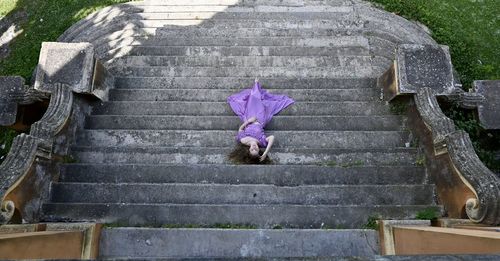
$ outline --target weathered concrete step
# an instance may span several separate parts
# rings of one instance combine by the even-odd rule
[[[188,66],[193,67],[244,67],[242,68],[275,67],[304,68],[329,67],[327,68],[344,67],[365,66],[370,67],[371,63],[374,58],[370,56],[300,56],[216,56],[192,57],[182,56],[127,56],[114,59],[108,61],[108,69],[118,72],[117,67],[145,67],[149,66],[178,67]]]
[[[191,224],[204,225],[227,224],[250,224],[262,228],[271,228],[277,225],[287,228],[319,228],[324,226],[342,228],[358,228],[367,223],[369,217],[378,216],[384,219],[414,219],[417,212],[431,208],[437,210],[441,208],[437,206],[422,205],[400,206],[362,206],[296,205],[218,205],[178,204],[112,204],[106,203],[102,204],[88,203],[49,203],[43,205],[44,221],[92,221],[106,223],[116,223],[126,225],[147,225],[160,226],[164,224]]]
[[[314,38],[333,38],[350,37],[359,35],[363,35],[368,39],[376,39],[386,40],[393,44],[406,42],[396,34],[389,32],[374,29],[369,31],[349,26],[345,28],[331,28],[327,29],[317,28],[315,30],[307,29],[293,29],[271,28],[242,28],[236,31],[229,31],[217,28],[203,28],[192,26],[187,30],[183,28],[167,30],[159,30],[158,28],[142,27],[133,24],[122,28],[117,28],[105,34],[98,31],[91,35],[86,35],[81,39],[91,42],[96,46],[106,45],[111,41],[115,41],[126,38],[147,37],[150,39],[158,38],[158,39],[181,38],[228,38],[232,39],[239,38],[279,37]],[[382,46],[377,42],[370,42],[377,46]],[[373,54],[378,55],[378,53]]]
[[[262,3],[257,5],[247,6],[215,5],[175,5],[171,6],[161,5],[150,5],[138,6],[143,13],[168,13],[183,12],[234,12],[238,13],[243,12],[272,12],[270,13],[279,12],[322,12],[345,13],[353,12],[353,6],[341,5],[337,6],[333,5],[299,6],[277,6],[273,3],[269,4]]]
[[[284,229],[280,230],[274,229],[270,230],[260,229],[172,229],[150,228],[112,228],[103,230],[101,235],[99,257],[104,259],[137,258],[245,258],[251,257],[256,258],[301,257],[299,258],[309,257],[316,258],[321,257],[344,256],[370,257],[379,253],[378,233],[374,230],[326,230]]]
[[[256,46],[252,47],[246,46],[241,47],[237,46],[172,46],[168,47],[162,46],[129,46],[118,48],[107,51],[104,55],[104,59],[108,59],[131,55],[140,56],[190,56],[194,57],[213,56],[370,56],[369,48],[356,46],[348,47],[323,47],[273,46]]]
[[[59,41],[71,42],[79,34],[87,30],[91,30],[98,25],[102,28],[111,25],[114,21],[127,20],[166,19],[178,17],[178,19],[184,19],[187,17],[194,19],[205,19],[221,17],[231,18],[231,13],[238,16],[252,18],[252,14],[260,19],[285,19],[279,14],[284,14],[288,15],[296,13],[304,13],[312,16],[317,13],[324,13],[328,14],[332,17],[343,15],[348,15],[352,7],[344,8],[352,3],[346,2],[338,4],[334,2],[328,1],[324,3],[315,3],[310,5],[329,5],[334,8],[310,7],[304,8],[304,5],[291,5],[282,2],[275,3],[245,4],[238,0],[238,3],[230,5],[214,5],[208,4],[192,6],[187,4],[179,6],[162,6],[162,3],[153,6],[149,5],[142,5],[134,3],[122,4],[104,8],[99,11],[76,23],[59,38]],[[267,13],[276,14],[276,16],[261,16]],[[247,8],[243,7],[247,4]],[[240,5],[239,7],[234,5]]]
[[[117,77],[115,81],[115,87],[118,89],[236,89],[250,88],[255,78],[247,77],[159,77]],[[375,89],[376,85],[376,78],[307,78],[287,78],[259,78],[259,81],[265,89],[272,88],[281,90],[282,89],[359,89],[371,88]]]
[[[361,46],[369,49],[369,43],[366,37],[358,35],[358,36],[324,37],[262,37],[230,38],[208,37],[203,37],[194,39],[185,37],[173,38],[165,38],[142,36],[144,37],[128,37],[122,38],[108,42],[105,46],[99,46],[95,51],[100,52],[126,46],[285,46],[308,47],[344,47]]]
[[[349,76],[368,77],[373,76],[372,64],[368,63],[366,64],[356,64],[344,67],[326,67],[304,68],[280,67],[193,67],[165,67],[161,66],[152,67],[148,66],[144,67],[115,67],[110,71],[118,77],[188,77],[192,76],[199,77],[278,77],[288,77],[305,78],[309,77],[320,78],[336,78],[344,76]]]
[[[108,97],[112,101],[189,101],[222,102],[226,101],[229,96],[243,90],[241,89],[153,89],[111,89]],[[373,88],[362,88],[358,89],[266,89],[270,93],[287,95],[298,102],[342,101],[374,101],[379,100],[380,90]]]
[[[181,28],[186,31],[202,29],[204,30],[208,29],[220,31],[224,31],[227,33],[242,29],[278,28],[285,29],[339,29],[343,30],[347,28],[358,29],[362,29],[363,25],[363,21],[356,21],[352,18],[343,16],[336,20],[329,19],[325,20],[300,20],[296,19],[276,20],[246,20],[236,19],[216,20],[183,20],[122,20],[120,19],[106,23],[98,24],[96,28],[88,28],[74,37],[73,41],[79,41],[87,39],[96,39],[113,33],[117,31],[145,28],[156,28],[158,32],[163,36],[163,31],[173,30],[177,31]],[[201,11],[213,11],[208,9]]]
[[[85,129],[110,129],[117,130],[121,129],[134,130],[226,130],[233,131],[238,129],[241,124],[240,120],[234,116],[165,116],[137,115],[133,116],[129,115],[94,115],[86,118]],[[310,130],[345,131],[397,131],[403,129],[402,120],[400,116],[323,116],[275,116],[271,123],[265,129],[278,131],[289,130],[293,131]],[[281,135],[277,131],[275,135]]]
[[[233,147],[128,147],[99,147],[95,145],[93,146],[84,146],[72,147],[72,156],[78,163],[88,163],[97,164],[101,163],[156,164],[232,164],[227,158]],[[412,148],[354,149],[337,149],[283,148],[273,148],[269,155],[274,164],[280,165],[285,164],[316,165],[325,166],[325,165],[348,166],[397,165],[417,165],[417,150]]]
[[[235,144],[234,137],[238,131],[216,130],[204,130],[200,131],[190,130],[128,130],[85,130],[78,133],[77,144],[84,146],[132,146],[189,147],[213,147],[218,146],[223,147]],[[270,135],[275,135],[275,148],[297,147],[310,148],[333,148],[346,149],[383,148],[402,147],[408,140],[409,133],[402,131],[297,131],[270,131],[265,134]]]
[[[190,5],[217,5],[240,6],[254,6],[258,5],[281,6],[311,6],[320,5],[341,6],[345,6],[352,5],[352,2],[343,0],[326,0],[328,1],[320,0],[185,0],[180,2],[175,0],[145,0],[139,4],[142,6],[150,5],[161,6],[167,6]]]
[[[193,116],[234,116],[234,113],[226,102],[174,102],[144,101],[112,101],[93,108],[93,115],[168,115],[172,116],[176,115]],[[388,106],[378,102],[359,102],[297,102],[280,112],[279,116],[375,116],[385,116],[391,114]],[[400,117],[392,116],[396,119]]]
[[[193,26],[187,30],[175,29],[173,28],[164,30],[160,29],[154,30],[151,28],[137,27],[131,26],[131,28],[124,28],[118,31],[126,30],[142,32],[147,32],[150,34],[154,34],[155,37],[163,38],[172,37],[176,35],[179,37],[225,37],[234,38],[257,37],[329,37],[327,36],[336,37],[358,35],[362,35],[365,31],[358,26],[353,25],[351,26],[348,24],[342,27],[338,26],[333,28],[315,28],[314,30],[303,28],[241,28],[236,31],[222,28],[205,28]]]
[[[121,19],[113,20],[107,23],[100,23],[96,29],[101,30],[104,32],[115,27],[121,27],[125,25],[135,25],[147,28],[158,28],[161,30],[176,29],[180,26],[194,26],[200,28],[214,28],[225,29],[230,28],[234,30],[241,28],[281,28],[285,29],[289,28],[293,29],[300,28],[308,29],[323,28],[341,28],[346,23],[351,23],[353,24],[351,15],[345,15],[343,16],[333,16],[328,19],[310,19],[306,20],[298,19],[261,19],[257,18],[249,19],[208,19],[204,20],[200,19],[161,19],[161,17],[154,17],[159,19],[144,19],[140,20],[130,19],[126,16]],[[197,7],[183,7],[186,8],[199,8]],[[212,9],[215,7],[207,7],[207,9]],[[91,29],[87,33],[92,34]],[[211,10],[203,10],[206,11],[211,12]],[[234,10],[236,8],[229,8]],[[98,27],[107,26],[103,28]]]
[[[107,25],[114,22],[124,20],[196,20],[202,23],[223,20],[243,20],[289,20],[293,21],[300,20],[334,20],[339,21],[342,19],[351,18],[353,14],[344,12],[338,12],[334,13],[330,12],[225,12],[203,11],[197,12],[178,12],[134,13],[116,13],[116,15],[111,17],[98,20],[91,24],[91,26]]]
[[[86,34],[91,35],[94,33],[91,29],[106,32],[115,28],[120,29],[124,26],[129,25],[134,25],[145,28],[158,28],[162,30],[176,29],[180,26],[202,28],[212,28],[225,29],[230,28],[234,29],[245,28],[281,28],[285,29],[290,28],[307,28],[311,29],[318,28],[341,28],[346,23],[354,25],[352,13],[329,13],[330,17],[322,18],[326,16],[326,13],[321,13],[321,16],[315,15],[314,17],[309,16],[307,19],[299,18],[295,15],[293,16],[286,13],[278,13],[275,18],[269,13],[265,14],[261,13],[244,13],[243,15],[226,13],[226,18],[221,17],[216,13],[212,12],[212,17],[205,12],[197,13],[192,12],[186,16],[181,13],[168,12],[168,13],[126,15],[110,20],[95,24],[82,33],[82,35]],[[196,16],[190,19],[189,16]],[[176,17],[180,19],[173,19]]]
[[[107,183],[53,183],[51,189],[51,203],[120,203],[129,204],[133,203],[146,204],[220,204],[281,205],[285,204],[302,205],[328,205],[332,206],[353,205],[363,206],[378,205],[418,205],[433,204],[434,187],[429,185],[323,185],[284,187],[260,184],[250,185],[204,184],[165,184],[123,183],[119,184]]]
[[[397,166],[354,166],[350,167],[332,166],[325,166],[269,165],[230,165],[208,164],[162,164],[158,165],[144,164],[81,164],[74,163],[61,166],[60,182],[116,183],[190,183],[213,184],[270,184],[278,186],[323,185],[356,185],[371,184],[375,185],[418,184],[423,184],[427,182],[424,168],[419,166]]]

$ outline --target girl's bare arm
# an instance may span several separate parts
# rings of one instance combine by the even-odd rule
[[[268,143],[266,148],[264,152],[260,158],[260,161],[266,160],[265,159],[268,153],[273,145],[275,138],[272,134],[271,136],[267,137],[266,139]]]
[[[252,117],[246,121],[239,127],[239,131],[243,131],[245,127],[251,123],[255,122],[257,119],[254,117]]]

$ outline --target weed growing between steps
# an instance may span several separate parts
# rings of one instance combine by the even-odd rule
[[[396,14],[425,24],[432,32],[432,37],[440,44],[449,45],[453,64],[459,75],[460,79],[464,85],[465,89],[471,88],[473,80],[489,80],[500,79],[500,50],[499,23],[498,10],[500,10],[500,1],[496,0],[473,1],[467,0],[370,0],[387,10]],[[459,128],[468,132],[478,155],[488,168],[500,175],[500,132],[485,131],[470,112],[452,106],[445,110],[445,114],[452,119]]]
[[[395,100],[389,104],[390,108],[390,111],[394,114],[399,115],[405,115],[408,109],[408,102],[405,100]]]
[[[378,215],[373,215],[368,218],[367,223],[362,226],[363,229],[367,229],[378,230],[379,227],[376,221],[380,219]]]
[[[78,160],[73,157],[69,155],[65,155],[64,157],[63,155],[62,161],[63,163],[68,164],[74,163],[78,163]]]
[[[438,213],[433,209],[426,209],[421,211],[420,211],[416,213],[415,219],[422,220],[436,220],[438,217]]]
[[[422,154],[418,156],[415,162],[416,165],[419,166],[425,166],[426,161],[425,157],[426,156]]]

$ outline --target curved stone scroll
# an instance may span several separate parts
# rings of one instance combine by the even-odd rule
[[[70,116],[73,99],[73,94],[68,86],[62,84],[58,84],[53,91],[48,109],[40,121],[34,124],[29,135],[24,133],[17,136],[14,140],[11,149],[6,158],[0,166],[0,178],[1,182],[0,193],[1,204],[0,215],[0,224],[8,223],[14,214],[15,210],[20,208],[23,202],[17,202],[9,198],[9,194],[23,183],[27,176],[33,173],[33,169],[38,158],[47,159],[51,158],[53,138],[65,125]]]
[[[450,134],[446,137],[446,141],[448,148],[448,152],[454,166],[459,173],[462,179],[468,186],[472,188],[477,198],[472,198],[466,201],[466,211],[468,216],[472,221],[495,225],[500,224],[500,179],[484,165],[475,152],[471,141],[467,133],[461,130]]]
[[[453,122],[443,114],[439,106],[434,93],[431,88],[421,88],[414,98],[417,109],[425,124],[431,131],[436,155],[448,153],[451,163],[451,168],[457,173],[464,184],[475,194],[475,198],[470,198],[464,203],[467,215],[474,222],[492,225],[496,225],[500,224],[500,179],[482,163],[475,152],[468,134],[460,130],[456,130]]]
[[[41,138],[41,139],[50,140],[64,127],[66,122],[68,119],[71,112],[73,101],[73,94],[69,86],[62,84],[55,84],[54,94],[51,99],[47,110],[41,120],[33,124],[31,128],[30,135]]]

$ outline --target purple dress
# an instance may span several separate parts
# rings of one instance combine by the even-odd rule
[[[259,140],[259,147],[267,147],[267,141],[264,132],[264,127],[271,121],[272,117],[288,106],[294,103],[293,99],[285,95],[281,95],[271,94],[261,88],[260,83],[256,82],[252,89],[246,89],[236,94],[229,96],[227,100],[233,111],[240,119],[243,122],[252,117],[256,117],[258,122],[253,123],[248,125],[244,130],[239,132],[236,138],[238,142],[243,138],[249,136]]]

